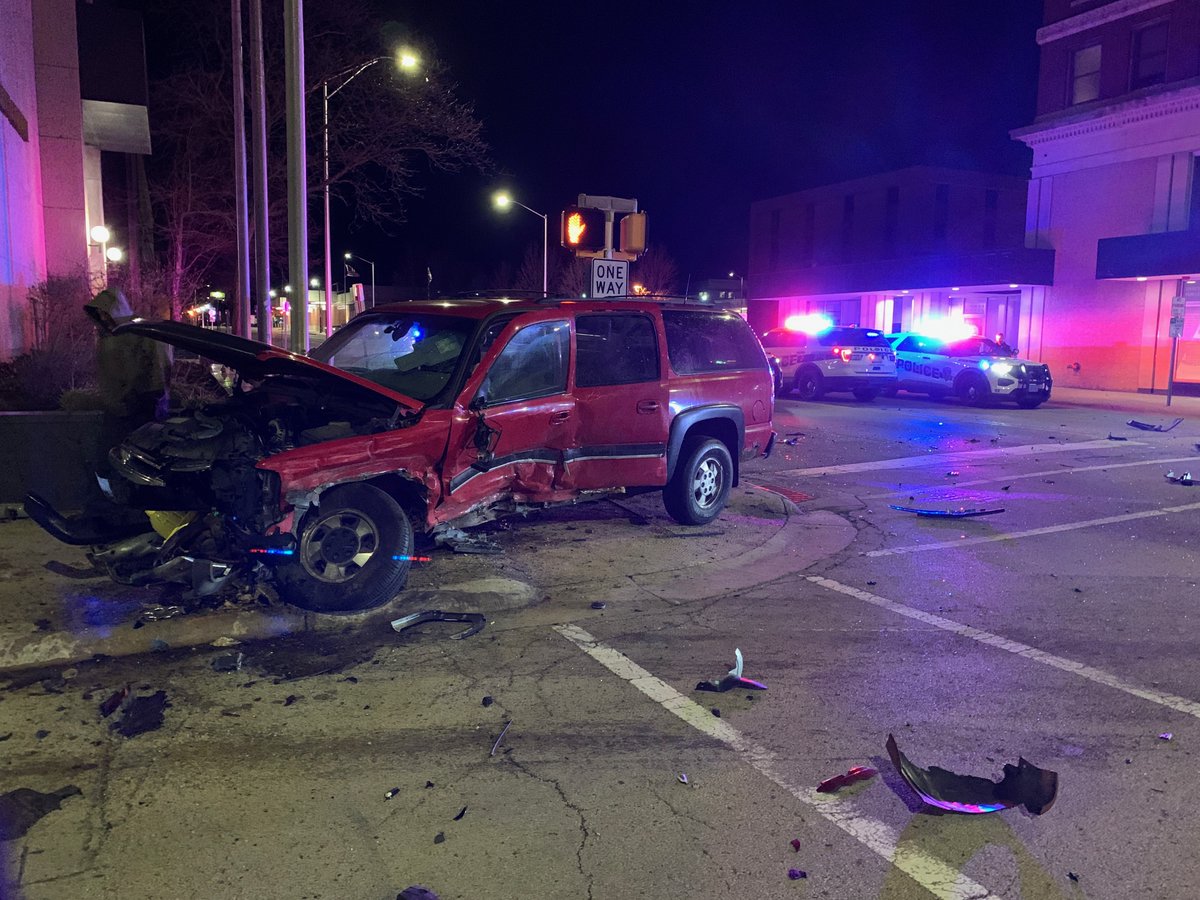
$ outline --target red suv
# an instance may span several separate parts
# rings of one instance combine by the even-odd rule
[[[512,513],[604,495],[660,489],[669,515],[684,524],[703,525],[718,516],[738,478],[740,461],[769,453],[774,438],[772,377],[761,344],[735,313],[680,303],[633,301],[551,301],[508,298],[422,301],[389,305],[361,314],[306,357],[230,335],[174,322],[135,321],[118,330],[151,337],[219,364],[228,398],[138,429],[108,455],[115,473],[109,494],[125,506],[148,511],[157,534],[105,533],[59,515],[34,494],[27,499],[29,514],[55,536],[72,543],[93,545],[92,559],[122,581],[187,580],[202,593],[226,579],[271,573],[284,600],[309,609],[331,612],[369,608],[390,601],[406,583],[416,532],[434,534]]]

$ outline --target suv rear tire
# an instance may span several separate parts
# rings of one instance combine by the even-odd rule
[[[670,482],[663,489],[663,501],[667,512],[675,521],[685,525],[705,525],[715,519],[726,505],[732,484],[733,472],[732,458],[725,444],[716,439],[709,438],[686,443],[684,449],[685,457],[681,459]]]
[[[304,609],[325,613],[353,612],[375,608],[393,599],[405,585],[410,567],[410,560],[394,558],[411,556],[413,549],[413,529],[409,518],[393,497],[373,485],[358,483],[333,488],[322,495],[320,505],[308,514],[299,532],[296,554],[292,561],[276,569],[284,600]]]
[[[825,392],[822,375],[814,369],[799,370],[795,377],[795,389],[801,398],[808,401],[813,401],[821,399]]]

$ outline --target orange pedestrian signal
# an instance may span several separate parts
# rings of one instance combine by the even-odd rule
[[[605,249],[605,212],[597,209],[573,206],[565,209],[562,215],[561,242],[564,247],[573,251],[597,251]]]

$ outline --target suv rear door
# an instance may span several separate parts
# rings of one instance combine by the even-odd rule
[[[568,454],[568,476],[578,489],[596,489],[619,486],[660,486],[666,482],[666,438],[668,427],[667,389],[658,330],[652,316],[644,311],[579,313],[575,320],[576,347],[573,394],[577,412],[576,448]]]

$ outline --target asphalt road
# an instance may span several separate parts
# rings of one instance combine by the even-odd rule
[[[506,557],[451,561],[488,590],[517,581],[529,588],[479,635],[459,642],[434,625],[401,636],[323,633],[232,647],[136,656],[21,676],[0,692],[0,789],[81,790],[1,846],[10,895],[26,899],[93,897],[389,898],[417,883],[445,898],[1111,898],[1200,896],[1200,788],[1195,777],[1200,733],[1200,674],[1192,662],[1200,627],[1196,545],[1200,489],[1167,482],[1164,472],[1200,471],[1200,416],[1162,434],[1128,427],[1129,412],[1052,404],[1039,410],[985,409],[907,398],[873,403],[781,401],[776,426],[791,443],[745,472],[747,480],[792,491],[799,505],[786,532],[766,529],[773,513],[757,499],[690,539],[661,519],[650,499],[542,522],[518,522],[497,534]],[[883,747],[890,732],[914,763],[995,779],[1020,757],[1059,774],[1058,802],[1040,817],[1019,808],[978,816],[932,814],[897,776]],[[163,689],[169,701],[161,727],[127,738],[98,719],[97,704],[126,682],[142,697]],[[749,527],[794,539],[797,569],[779,577],[768,556],[740,546],[741,568],[720,561],[724,538],[746,542]],[[697,681],[723,676],[737,647],[767,692],[696,693]],[[814,792],[818,782],[860,764],[878,768],[880,775],[831,795]],[[921,518],[889,507],[1004,509],[995,515],[958,519]],[[554,544],[556,578],[542,578],[520,562],[534,545]],[[673,558],[651,578],[621,578],[623,559]],[[214,656],[245,653],[241,671],[214,672]],[[1137,414],[1137,419],[1168,423],[1175,413]]]

